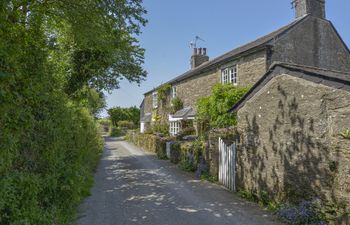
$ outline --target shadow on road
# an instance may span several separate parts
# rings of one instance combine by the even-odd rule
[[[91,196],[87,201],[88,205],[92,205],[97,208],[102,207],[105,214],[103,220],[107,224],[156,224],[200,224],[278,224],[270,221],[273,217],[267,212],[262,211],[255,204],[244,201],[216,184],[211,184],[207,182],[203,182],[184,172],[180,171],[172,164],[167,161],[159,160],[152,156],[146,155],[134,155],[124,149],[123,145],[127,145],[122,138],[117,138],[105,137],[106,143],[111,142],[121,142],[114,145],[107,145],[95,178],[96,183]],[[90,209],[87,207],[84,214],[87,217],[91,214],[99,215],[99,213],[89,213]],[[81,224],[87,225],[84,221],[92,220],[90,218],[80,218]],[[96,220],[89,224],[102,223]],[[114,223],[109,223],[109,221],[114,221]]]

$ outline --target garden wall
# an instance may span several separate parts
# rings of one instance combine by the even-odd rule
[[[169,141],[165,138],[160,137],[153,134],[143,134],[133,130],[134,131],[128,131],[127,135],[126,136],[126,140],[134,144],[139,147],[148,152],[155,153],[159,159],[165,159],[167,158],[166,153],[166,142]]]
[[[241,135],[241,141],[237,153],[237,184],[239,189],[261,192],[267,192],[276,199],[282,201],[296,201],[311,198],[321,198],[330,209],[340,213],[337,224],[350,224],[349,217],[345,215],[350,209],[350,140],[341,137],[340,133],[350,128],[350,93],[346,91],[332,88],[287,75],[283,75],[273,79],[264,87],[238,111],[238,130]]]

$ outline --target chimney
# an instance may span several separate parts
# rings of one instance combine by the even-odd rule
[[[309,15],[323,19],[327,18],[326,17],[325,8],[325,0],[294,0],[295,12],[295,17],[298,18],[309,14]]]
[[[209,57],[207,55],[207,49],[205,48],[201,49],[203,48],[196,49],[198,48],[194,48],[194,50],[193,54],[191,58],[191,69],[193,69],[199,66],[205,62],[209,61]],[[198,49],[198,53],[197,51]]]

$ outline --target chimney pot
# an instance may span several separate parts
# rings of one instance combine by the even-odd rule
[[[202,48],[199,48],[199,55],[202,55]]]
[[[194,50],[193,53],[193,55],[197,55],[197,48],[192,49]]]
[[[207,48],[203,48],[203,55],[207,55]]]

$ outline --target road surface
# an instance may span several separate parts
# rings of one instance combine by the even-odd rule
[[[192,174],[181,171],[168,161],[161,161],[152,155],[145,153],[133,145],[121,140],[106,137],[105,142],[105,148],[102,158],[95,175],[95,183],[90,196],[81,204],[76,225],[157,225],[194,225],[198,224],[203,225],[229,224],[234,225],[272,225],[279,224],[270,213],[261,209],[254,204],[245,201],[218,185],[196,179]]]

